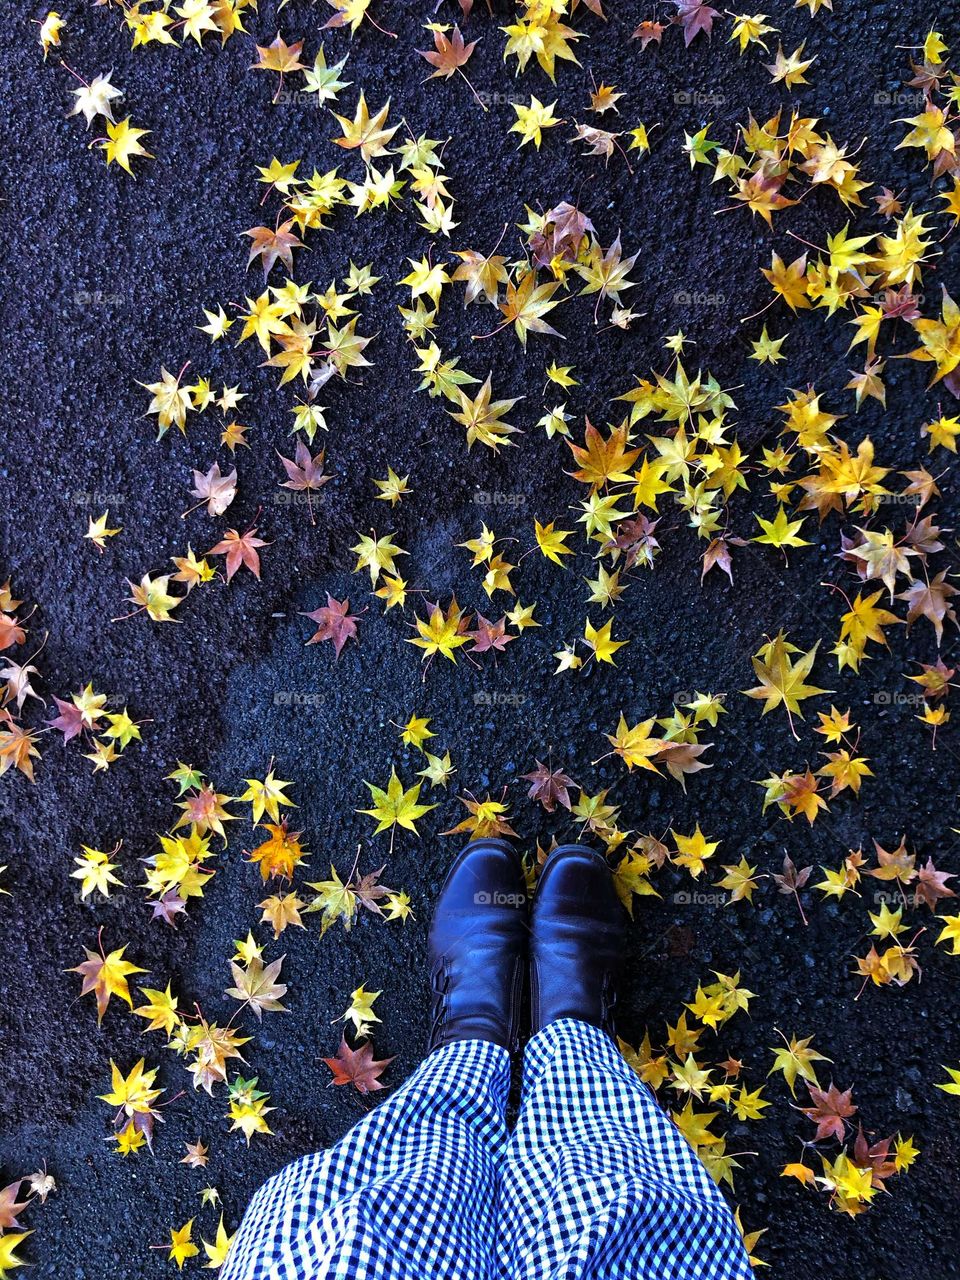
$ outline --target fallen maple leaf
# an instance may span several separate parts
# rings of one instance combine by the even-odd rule
[[[243,234],[251,238],[251,245],[247,264],[248,268],[260,256],[265,279],[278,259],[290,274],[293,270],[293,261],[292,252],[294,248],[304,247],[303,243],[291,230],[294,224],[292,219],[288,219],[275,228],[260,226],[247,230]]]
[[[308,70],[299,59],[303,49],[303,41],[297,41],[288,46],[278,32],[269,46],[257,46],[258,61],[251,65],[251,69],[268,70],[279,74],[279,85],[273,101],[278,101],[282,91],[284,74]]]
[[[259,957],[252,955],[245,969],[235,962],[230,963],[235,986],[226,989],[225,993],[251,1009],[259,1021],[264,1011],[288,1012],[280,1002],[288,989],[286,985],[277,981],[285,956],[281,957],[265,966]]]
[[[338,659],[347,639],[357,639],[357,617],[349,614],[350,603],[348,599],[339,602],[327,592],[327,603],[313,611],[301,614],[317,624],[317,630],[307,641],[307,645],[328,641],[333,644],[336,659]]]
[[[19,1229],[21,1225],[17,1219],[17,1214],[28,1206],[30,1200],[17,1201],[17,1196],[23,1183],[24,1179],[18,1179],[0,1190],[0,1231]]]
[[[788,642],[785,633],[781,631],[773,640],[767,642],[752,659],[755,672],[761,684],[743,693],[755,699],[764,699],[763,715],[781,705],[785,707],[794,737],[798,738],[792,719],[793,712],[803,719],[799,704],[801,700],[831,691],[804,683],[813,665],[819,646],[819,641],[807,652]],[[800,658],[794,663],[791,654],[801,654]]]
[[[683,29],[685,44],[687,48],[699,34],[704,34],[709,38],[712,33],[713,21],[721,15],[703,0],[674,0],[677,10],[675,21],[679,22]]]
[[[553,770],[536,759],[536,769],[530,773],[522,775],[523,779],[531,783],[528,793],[528,798],[539,802],[548,813],[553,813],[558,803],[568,811],[571,807],[569,787],[576,785],[571,778],[559,769]]]
[[[322,488],[333,477],[324,473],[325,450],[321,449],[316,455],[311,456],[310,451],[302,441],[298,441],[295,450],[295,458],[292,460],[277,452],[288,478],[280,486],[297,492],[306,492],[311,523],[316,523],[312,505],[312,493]]]
[[[394,1059],[393,1057],[381,1060],[375,1060],[372,1042],[366,1041],[352,1050],[343,1037],[336,1056],[321,1059],[333,1072],[332,1085],[339,1086],[353,1084],[360,1094],[365,1095],[381,1090],[385,1087],[380,1081],[380,1077],[386,1068]]]
[[[391,849],[394,829],[397,825],[418,835],[415,822],[426,813],[437,807],[435,804],[421,804],[419,798],[422,784],[418,783],[405,790],[396,772],[392,770],[386,790],[367,782],[363,782],[370,792],[373,803],[373,808],[356,810],[377,819],[375,834],[391,829]]]
[[[468,792],[466,796],[460,797],[460,801],[468,811],[467,816],[459,823],[452,828],[440,834],[446,835],[468,833],[475,839],[484,839],[497,836],[517,836],[508,819],[507,805],[502,801],[493,800],[489,795],[483,800],[479,800]]]
[[[96,999],[99,1025],[113,995],[123,1000],[132,1010],[133,1004],[127,980],[132,974],[148,972],[123,959],[126,946],[122,946],[108,954],[85,949],[87,960],[69,971],[79,973],[83,979],[81,995],[94,994]]]
[[[816,1124],[816,1132],[812,1141],[817,1142],[834,1137],[841,1144],[845,1139],[845,1127],[844,1120],[854,1115],[857,1111],[857,1107],[852,1101],[852,1088],[842,1092],[831,1082],[828,1088],[824,1090],[807,1081],[807,1086],[813,1106],[801,1108],[802,1112]]]
[[[197,470],[193,470],[194,486],[191,494],[199,500],[197,506],[206,502],[208,515],[221,516],[235,498],[237,487],[237,472],[235,468],[226,475],[221,475],[219,464],[214,462],[206,473]]]
[[[224,555],[226,559],[227,582],[229,582],[240,567],[244,564],[259,581],[260,575],[260,562],[257,549],[271,544],[255,536],[257,532],[256,527],[251,527],[241,535],[236,529],[229,529],[221,540],[205,554],[210,555]]]

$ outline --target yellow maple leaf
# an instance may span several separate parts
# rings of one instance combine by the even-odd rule
[[[656,722],[652,717],[632,727],[628,726],[622,712],[614,735],[606,735],[614,750],[625,762],[629,771],[636,766],[659,774],[660,772],[651,758],[659,755],[669,746],[663,738],[650,736]]]
[[[384,128],[390,105],[389,98],[371,118],[365,99],[364,93],[361,91],[353,119],[333,113],[343,129],[343,135],[332,140],[338,145],[347,149],[359,149],[362,158],[368,165],[372,159],[388,154],[388,145],[400,125]]]
[[[756,687],[742,692],[751,698],[764,699],[763,715],[782,704],[786,709],[793,733],[792,713],[803,719],[799,706],[801,700],[829,691],[806,683],[819,647],[819,641],[806,653],[788,641],[782,630],[773,640],[767,642],[752,659],[755,672],[761,683]],[[800,654],[800,658],[794,662],[791,654]]]
[[[69,971],[79,973],[83,979],[81,995],[94,994],[97,1002],[98,1025],[101,1021],[112,996],[117,996],[132,1008],[132,1001],[127,980],[132,974],[147,972],[122,958],[127,946],[123,946],[106,955],[102,952],[95,952],[85,948],[86,960]]]
[[[426,621],[418,617],[415,619],[418,636],[410,638],[406,641],[424,650],[424,661],[438,653],[455,663],[456,659],[454,651],[468,642],[469,638],[465,633],[467,620],[453,598],[445,612],[438,604],[431,605],[429,617]]]
[[[392,770],[386,790],[367,782],[363,782],[370,792],[373,803],[373,808],[357,810],[376,819],[375,835],[398,826],[417,834],[416,821],[437,806],[433,804],[421,804],[420,799],[421,782],[405,790],[395,770]]]
[[[225,1229],[223,1215],[221,1214],[214,1242],[211,1244],[201,1237],[201,1242],[209,1260],[204,1264],[206,1269],[221,1269],[226,1262],[235,1234],[228,1234]]]
[[[561,557],[574,554],[572,550],[565,545],[566,540],[573,535],[573,531],[565,531],[561,529],[556,529],[553,521],[545,525],[535,519],[534,524],[536,541],[539,548],[546,558],[556,564],[562,565]]]
[[[598,662],[605,662],[611,665],[616,665],[613,660],[613,654],[630,642],[612,640],[611,630],[612,626],[612,619],[603,624],[599,629],[594,627],[589,618],[585,622],[584,641],[591,650]]]
[[[693,834],[689,836],[683,836],[672,830],[671,835],[678,850],[671,860],[677,865],[686,867],[694,878],[698,878],[705,869],[706,860],[711,857],[719,846],[719,841],[707,841],[698,823]]]
[[[129,174],[134,176],[129,162],[135,157],[154,158],[140,143],[141,138],[148,135],[150,131],[132,126],[130,116],[118,122],[106,121],[107,137],[97,140],[97,145],[105,152],[107,164],[116,163]]]
[[[192,1227],[194,1219],[190,1219],[185,1225],[178,1229],[170,1229],[171,1242],[169,1248],[168,1259],[176,1262],[178,1269],[182,1270],[185,1261],[199,1253],[198,1247],[191,1242]]]

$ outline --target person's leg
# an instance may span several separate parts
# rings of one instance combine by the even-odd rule
[[[481,1280],[487,1276],[496,1218],[496,1166],[507,1138],[504,1115],[510,1075],[509,1053],[495,1043],[475,1039],[450,1043],[430,1054],[411,1078],[391,1097],[367,1115],[333,1149],[304,1157],[277,1173],[256,1193],[243,1219],[220,1280],[361,1280],[364,1276],[387,1280],[420,1280],[449,1275]]]
[[[509,1255],[506,1273],[514,1280],[571,1280],[575,1277],[635,1280],[745,1280],[752,1274],[734,1219],[720,1192],[693,1151],[601,1028],[566,1018],[548,1025],[530,1041],[525,1054],[521,1111],[501,1172],[500,1234]]]
[[[502,1168],[499,1232],[509,1256],[502,1273],[516,1280],[746,1280],[752,1272],[732,1215],[715,1184],[692,1150],[619,1054],[611,1038],[616,979],[625,941],[625,920],[605,860],[593,851],[569,846],[554,853],[544,868],[533,905],[531,948],[531,1008],[533,1036],[526,1049],[521,1113]]]
[[[519,997],[527,955],[526,891],[520,859],[501,841],[475,841],[462,852],[449,871],[436,906],[429,939],[432,1010],[427,1059],[399,1091],[362,1120],[330,1151],[307,1156],[276,1175],[253,1198],[221,1274],[222,1280],[444,1280],[487,1280],[496,1237],[497,1165],[508,1138],[504,1115],[510,1075],[510,1049],[516,1045]]]

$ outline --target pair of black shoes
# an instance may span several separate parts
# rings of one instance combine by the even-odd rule
[[[429,935],[429,955],[433,1006],[428,1051],[465,1038],[491,1041],[512,1050],[518,1046],[525,989],[529,975],[531,1034],[561,1018],[577,1019],[613,1033],[612,1015],[624,949],[627,915],[616,893],[608,863],[600,853],[580,845],[563,845],[552,852],[545,863],[530,904],[521,859],[507,842],[489,839],[468,843],[449,871],[437,903]]]

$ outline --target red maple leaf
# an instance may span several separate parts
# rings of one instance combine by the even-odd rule
[[[65,701],[53,696],[59,715],[49,722],[49,727],[60,731],[63,735],[63,741],[67,742],[79,735],[84,726],[83,716],[80,710],[74,703]]]
[[[19,1179],[0,1190],[0,1230],[19,1229],[21,1224],[17,1220],[17,1214],[28,1206],[29,1200],[17,1201],[17,1195],[24,1180]]]
[[[327,592],[327,604],[312,611],[301,614],[317,624],[317,630],[306,643],[310,644],[329,641],[333,644],[337,660],[346,641],[351,638],[357,639],[357,617],[349,614],[350,603],[348,598],[339,602]]]
[[[861,1125],[854,1143],[854,1155],[853,1160],[857,1167],[871,1170],[873,1187],[881,1187],[884,1180],[897,1172],[897,1165],[888,1158],[892,1138],[883,1139],[871,1145],[868,1141]]]
[[[719,13],[702,0],[674,0],[678,11],[675,20],[681,24],[684,32],[685,44],[688,47],[698,34],[702,33],[710,37],[712,33],[713,20],[718,17]]]
[[[834,1136],[839,1142],[844,1142],[845,1134],[844,1119],[856,1114],[857,1108],[852,1101],[852,1088],[841,1092],[832,1082],[826,1091],[807,1082],[807,1086],[813,1106],[801,1109],[817,1126],[813,1141],[820,1141]]]
[[[481,653],[492,650],[502,652],[508,643],[517,637],[506,634],[506,618],[501,618],[497,623],[493,623],[481,615],[477,613],[475,629],[466,633],[474,642],[473,646],[470,652]]]
[[[955,892],[945,884],[947,880],[954,877],[954,873],[941,872],[936,869],[932,859],[928,857],[926,864],[919,867],[915,891],[917,898],[923,901],[930,910],[935,912],[938,899],[957,896]]]
[[[236,529],[228,529],[223,539],[207,552],[208,555],[224,555],[226,559],[227,580],[230,581],[242,564],[246,566],[259,581],[260,575],[260,563],[257,548],[269,545],[269,543],[256,537],[257,527],[252,527],[241,535]]]
[[[343,1037],[336,1056],[322,1059],[333,1073],[332,1084],[336,1086],[353,1084],[359,1093],[365,1095],[386,1088],[380,1081],[380,1076],[389,1064],[393,1061],[393,1057],[381,1060],[375,1060],[372,1042],[366,1041],[356,1049],[351,1049]]]
[[[536,759],[536,770],[521,777],[531,783],[527,798],[539,801],[548,813],[554,812],[558,803],[568,810],[572,807],[568,788],[575,784],[572,779],[559,769],[553,770]]]

